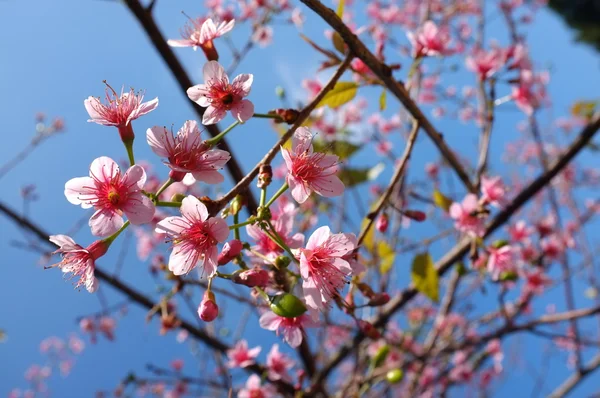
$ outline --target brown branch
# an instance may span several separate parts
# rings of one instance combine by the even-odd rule
[[[459,178],[470,192],[476,192],[476,190],[463,166],[453,152],[448,146],[441,135],[435,128],[410,96],[403,83],[395,80],[392,76],[391,68],[386,64],[380,61],[348,27],[344,23],[336,14],[333,10],[325,6],[318,0],[300,0],[321,17],[337,32],[338,32],[351,51],[366,64],[377,77],[382,81],[385,86],[404,106],[407,110],[423,129],[436,146],[446,160],[454,170]]]
[[[187,97],[186,90],[194,85],[182,65],[161,33],[151,13],[137,0],[124,0],[124,2],[141,25],[145,31],[154,47],[171,71],[178,83],[183,94]],[[222,139],[219,144],[220,149],[227,151],[231,154],[231,158],[226,165],[227,169],[235,183],[243,179],[244,173],[232,151],[225,139]],[[249,210],[253,210],[258,207],[258,203],[249,188],[246,186],[239,193],[245,195]],[[205,126],[210,135],[214,137],[221,133],[217,124]],[[206,109],[190,101],[198,117],[201,119]]]
[[[588,125],[583,128],[578,137],[548,170],[533,181],[516,196],[509,205],[496,215],[487,227],[484,238],[488,236],[509,220],[511,216],[547,185],[590,141],[600,128],[600,114],[593,117]],[[381,327],[392,317],[394,313],[401,309],[419,293],[414,286],[410,286],[392,300],[385,311],[380,314],[373,323],[375,327]],[[359,331],[349,344],[344,345],[340,349],[314,378],[315,382],[320,382],[325,379],[332,370],[367,337]],[[453,265],[458,260],[468,253],[471,243],[471,239],[463,239],[436,263],[436,268],[440,276],[444,275]]]
[[[554,398],[558,398],[563,397],[569,393],[574,388],[586,377],[596,370],[600,367],[600,354],[598,354],[588,362],[582,369],[575,372],[558,387],[547,397]]]
[[[95,276],[126,296],[133,302],[149,310],[155,307],[155,303],[149,298],[125,283],[109,274],[96,266],[95,272]],[[21,228],[32,233],[42,241],[47,243],[48,246],[55,247],[49,240],[49,234],[26,217],[22,217],[4,203],[0,202],[0,212],[5,215]],[[193,337],[215,350],[224,353],[230,348],[227,344],[216,338],[208,334],[203,330],[180,318],[180,328],[185,330]],[[281,391],[293,397],[295,389],[291,384],[281,380],[276,381],[269,379],[267,380],[276,386]],[[262,376],[265,371],[265,367],[258,364],[254,364],[244,369]]]
[[[404,175],[404,171],[405,169],[411,154],[419,131],[419,122],[415,120],[402,157],[393,175],[387,188],[380,198],[374,210],[368,213],[365,219],[367,222],[359,234],[357,246],[360,246],[378,215],[385,206],[395,187],[398,182]]]

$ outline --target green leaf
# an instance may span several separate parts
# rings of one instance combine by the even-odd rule
[[[449,198],[447,197],[438,190],[436,189],[433,193],[433,201],[436,206],[442,209],[446,212],[449,212],[450,206],[452,205],[453,201]]]
[[[334,32],[332,36],[332,42],[333,44],[335,49],[342,54],[345,54],[346,50],[346,46],[344,41],[338,32]]]
[[[390,271],[394,263],[395,259],[395,253],[392,247],[385,241],[380,241],[377,246],[377,250],[380,260],[380,270],[381,274],[385,274]]]
[[[412,281],[416,289],[436,303],[439,301],[439,283],[438,274],[433,261],[429,253],[426,252],[416,255],[412,264],[411,273]]]
[[[384,88],[379,98],[379,109],[380,111],[384,111],[385,110],[387,105],[386,96],[386,91]]]
[[[589,119],[594,115],[595,110],[598,105],[598,101],[577,101],[571,108],[571,112],[573,116]]]
[[[381,163],[371,168],[345,168],[338,173],[338,177],[339,177],[346,187],[350,187],[358,185],[362,183],[376,179],[383,169],[383,165]]]
[[[328,92],[319,103],[317,107],[325,106],[326,105],[332,108],[336,108],[351,101],[356,96],[357,92],[358,84],[354,82],[338,82],[331,91]]]
[[[337,16],[341,19],[343,15],[344,11],[345,4],[345,0],[339,0],[338,7],[336,12]]]
[[[346,141],[336,140],[328,142],[320,141],[313,141],[314,152],[330,152],[338,156],[342,161],[348,158],[360,149],[361,147]]]

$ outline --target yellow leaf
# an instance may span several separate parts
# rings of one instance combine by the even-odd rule
[[[332,41],[335,49],[340,52],[340,53],[345,54],[346,50],[344,41],[338,32],[334,32],[332,36]]]
[[[450,198],[447,197],[438,190],[436,189],[433,193],[433,201],[436,206],[442,209],[446,212],[448,212],[453,202]]]
[[[377,248],[378,254],[380,258],[380,270],[381,274],[385,274],[385,273],[389,272],[394,263],[395,259],[395,253],[392,247],[385,241],[379,241]]]
[[[429,253],[426,252],[416,255],[412,264],[411,273],[412,281],[416,289],[436,303],[439,301],[439,285],[438,274],[433,261]]]
[[[598,104],[598,101],[577,101],[571,108],[571,112],[573,116],[589,119],[592,117]]]
[[[331,91],[328,92],[319,103],[317,107],[325,106],[326,105],[332,108],[336,108],[352,100],[356,96],[358,85],[354,82],[338,82]]]
[[[343,15],[344,11],[345,4],[345,0],[339,0],[338,7],[336,12],[337,16],[341,19]]]
[[[384,88],[379,98],[379,107],[380,111],[384,111],[386,108],[386,91]]]
[[[367,232],[364,239],[363,240],[362,245],[367,248],[368,252],[373,252],[375,247],[375,235],[374,228],[375,230],[373,223]],[[362,223],[361,229],[366,227],[367,223],[368,225],[368,220],[364,220]]]

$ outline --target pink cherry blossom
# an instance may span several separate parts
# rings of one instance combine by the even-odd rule
[[[191,173],[195,180],[211,184],[216,184],[224,181],[223,175],[218,172],[231,158],[229,153],[219,149],[215,149],[201,139],[201,134],[196,121],[188,120],[184,124],[175,137],[165,127],[155,126],[147,130],[147,141],[153,152],[159,156],[168,160],[164,163],[182,178],[187,173]]]
[[[217,123],[225,117],[227,111],[231,111],[232,116],[242,123],[246,121],[252,117],[254,113],[254,104],[245,98],[250,92],[253,79],[253,74],[240,74],[230,83],[227,75],[223,67],[217,61],[208,61],[203,68],[203,73],[205,84],[195,85],[187,90],[188,97],[199,105],[207,108],[204,113],[202,122],[205,126]]]
[[[498,207],[502,207],[506,204],[507,200],[506,193],[507,190],[500,176],[493,177],[489,177],[483,176],[481,181],[481,185],[482,199],[483,203],[489,203],[494,206]]]
[[[109,340],[114,340],[114,333],[116,326],[116,322],[114,318],[107,316],[102,316],[98,322],[98,330]]]
[[[150,222],[154,216],[155,208],[152,202],[142,191],[146,178],[145,170],[140,165],[133,165],[122,176],[119,166],[111,159],[107,157],[101,157],[94,160],[90,167],[89,177],[73,178],[66,183],[64,192],[67,199],[71,204],[80,205],[84,209],[93,207],[96,211],[89,220],[92,234],[98,236],[108,236],[114,234],[123,226],[124,222],[122,215],[126,215],[131,224],[138,225]]]
[[[455,221],[455,228],[459,231],[475,236],[483,236],[485,229],[483,218],[478,217],[477,213],[479,210],[479,206],[477,196],[473,194],[467,194],[462,203],[458,203],[456,202],[452,204],[449,210],[450,215]]]
[[[520,220],[515,223],[509,226],[508,231],[512,241],[518,243],[527,243],[531,234],[534,232],[533,228],[527,225],[527,224],[524,220]]]
[[[305,249],[300,249],[300,270],[303,281],[303,291],[307,306],[315,310],[323,310],[327,308],[330,301],[335,297],[339,296],[339,292],[352,274],[352,269],[349,263],[342,258],[352,252],[356,246],[353,234],[332,234],[328,226],[324,226],[317,229],[311,236],[308,241]]]
[[[271,380],[289,380],[290,378],[288,371],[295,366],[295,362],[291,358],[284,354],[279,351],[279,344],[274,344],[269,352],[267,356],[267,360],[266,364],[267,368],[268,376]]]
[[[407,35],[413,47],[413,57],[428,56],[434,56],[449,55],[454,52],[449,47],[451,38],[447,28],[440,28],[432,21],[427,21],[415,32],[408,32]]]
[[[217,243],[225,241],[229,234],[229,229],[226,223],[222,218],[209,216],[206,206],[195,197],[189,194],[183,201],[180,209],[182,216],[168,217],[158,223],[155,232],[167,234],[174,246],[169,259],[169,270],[176,275],[188,274],[200,260],[203,272],[209,276],[213,275],[216,271],[218,254]]]
[[[277,205],[272,207],[272,217],[271,222],[274,229],[277,233],[291,249],[299,249],[304,243],[304,235],[300,233],[292,234],[294,224],[294,220],[297,210],[293,203],[280,204],[280,200]],[[259,227],[255,225],[249,225],[245,227],[249,236],[256,241],[256,245],[252,247],[253,250],[260,253],[270,260],[262,260],[266,265],[285,251],[279,246]]]
[[[314,153],[312,143],[312,134],[306,127],[300,127],[295,131],[292,141],[292,152],[282,147],[281,150],[282,154],[289,172],[286,177],[286,181],[291,190],[291,194],[298,203],[304,203],[313,191],[322,196],[327,197],[333,197],[341,195],[344,190],[344,185],[341,180],[337,177],[339,158],[335,155],[329,155],[322,153]]]
[[[105,96],[106,103],[102,104],[99,97],[89,97],[84,101],[84,105],[90,117],[88,121],[107,126],[114,126],[118,128],[122,138],[133,139],[133,132],[130,122],[154,110],[158,105],[158,97],[148,102],[143,102],[144,94],[140,92],[136,94],[132,88],[128,93],[122,90],[120,96],[108,85]]]
[[[514,251],[513,247],[509,245],[506,245],[499,248],[489,247],[488,252],[487,270],[494,280],[498,280],[505,272],[516,272]]]
[[[181,33],[182,39],[178,40],[168,40],[168,45],[175,47],[193,47],[194,51],[199,47],[203,50],[209,61],[218,60],[218,54],[214,46],[213,40],[224,35],[232,30],[235,24],[235,20],[223,21],[217,24],[210,18],[203,20],[199,18],[189,22],[184,28]]]
[[[472,55],[467,57],[465,62],[468,69],[477,74],[479,80],[484,80],[488,79],[501,69],[506,60],[506,54],[501,49],[495,48],[488,51],[479,49]]]
[[[231,348],[227,352],[228,359],[227,366],[230,368],[235,368],[239,367],[243,368],[251,365],[255,363],[255,359],[258,355],[262,348],[259,346],[248,350],[248,345],[246,340],[240,340]]]
[[[296,348],[301,344],[303,337],[303,328],[315,326],[314,322],[307,316],[303,314],[299,317],[291,318],[282,317],[270,311],[265,313],[259,318],[259,323],[261,327],[268,330],[275,331],[278,336],[281,331],[284,341],[286,342],[292,347]]]
[[[262,48],[266,47],[272,43],[273,35],[273,29],[269,26],[261,25],[257,27],[257,28],[252,35],[252,41],[259,45]]]
[[[95,261],[106,253],[108,249],[108,245],[103,241],[96,241],[86,248],[79,245],[70,237],[65,235],[53,235],[48,238],[52,242],[60,247],[52,254],[60,253],[63,257],[61,262],[51,266],[57,266],[65,273],[71,273],[75,277],[80,277],[75,287],[85,286],[86,290],[91,293],[95,292],[98,287],[98,279],[94,276],[95,266]]]
[[[252,374],[248,379],[244,388],[240,389],[240,390],[237,396],[239,398],[273,398],[277,396],[277,392],[274,386],[270,384],[261,385],[261,379],[258,375]]]

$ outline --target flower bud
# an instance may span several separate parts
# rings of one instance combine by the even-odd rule
[[[258,177],[257,187],[262,189],[263,188],[267,188],[265,187],[269,186],[272,181],[273,174],[271,165],[263,164],[260,167]]]
[[[377,293],[372,297],[371,298],[367,304],[368,306],[375,307],[384,305],[388,303],[390,299],[389,295],[388,294],[384,292],[385,293]]]
[[[492,245],[493,248],[498,249],[505,246],[509,245],[509,242],[506,240],[497,240],[493,242]]]
[[[386,381],[391,384],[395,384],[399,382],[403,379],[403,371],[400,369],[395,369],[388,371],[386,375]]]
[[[382,213],[378,218],[376,222],[376,228],[379,232],[384,233],[387,231],[389,224],[389,218],[387,214],[388,213]]]
[[[286,109],[283,109],[280,108],[270,112],[270,113],[273,113],[279,116],[283,122],[287,123],[287,124],[291,125],[295,123],[299,115],[299,111],[290,108]]]
[[[356,286],[363,295],[368,298],[373,298],[375,295],[375,293],[369,285],[363,282],[358,282],[360,283],[356,283]]]
[[[177,194],[172,195],[171,200],[173,202],[182,202],[186,195],[179,193],[175,193]]]
[[[276,314],[282,317],[289,318],[294,318],[299,316],[306,312],[307,310],[304,304],[300,299],[293,295],[289,293],[285,293],[275,296],[272,300],[270,306],[271,310]]]
[[[259,268],[254,268],[236,274],[233,279],[233,283],[240,284],[250,287],[259,287],[264,288],[267,286],[269,279],[269,275],[267,271],[263,269]]]
[[[238,214],[241,210],[245,203],[244,198],[242,195],[238,195],[232,200],[231,204],[230,209],[232,215],[234,215]]]
[[[362,320],[358,320],[358,325],[361,331],[368,337],[374,340],[376,340],[380,338],[381,337],[381,333],[369,322]]]
[[[218,307],[216,303],[214,294],[210,291],[206,291],[204,295],[203,299],[198,309],[198,314],[201,319],[206,322],[211,322],[217,318],[219,311]]]
[[[234,239],[224,244],[221,252],[218,257],[218,265],[225,265],[231,261],[240,254],[243,248],[243,244],[240,240]]]
[[[402,212],[404,216],[418,222],[422,222],[426,220],[426,215],[424,212],[416,210],[403,210]]]
[[[386,344],[379,348],[375,354],[372,358],[372,363],[374,367],[377,367],[382,366],[390,351],[390,347]]]
[[[281,255],[282,256],[278,256],[275,260],[275,266],[280,269],[283,268],[287,268],[291,262],[291,260],[289,257]]]

